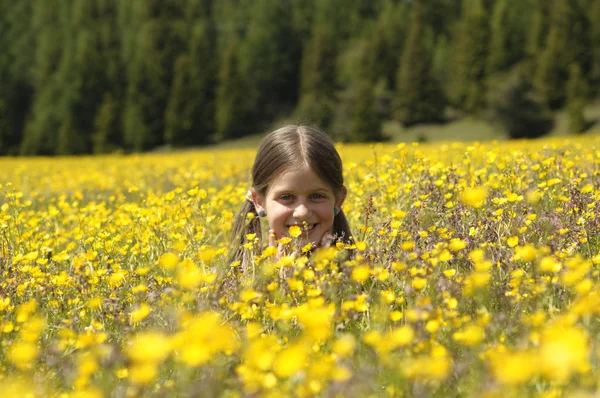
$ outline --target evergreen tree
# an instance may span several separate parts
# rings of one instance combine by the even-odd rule
[[[94,119],[94,132],[92,136],[92,150],[94,154],[101,154],[110,152],[110,150],[114,148],[114,141],[111,141],[112,132],[117,128],[116,123],[117,106],[110,93],[106,93]]]
[[[34,0],[26,0],[15,2],[8,0],[0,0],[0,49],[0,100],[0,154],[17,154],[25,127],[25,121],[29,115],[34,93],[32,81],[33,77],[31,65],[33,64],[34,56],[33,50],[35,37],[32,25],[32,19]]]
[[[241,69],[239,65],[239,55],[237,50],[239,47],[239,39],[235,36],[230,39],[229,45],[224,49],[219,67],[219,81],[217,89],[216,106],[216,128],[218,140],[223,140],[240,137],[251,132],[251,124],[249,118],[252,110],[247,95],[248,91],[246,77],[241,73]]]
[[[351,116],[348,134],[351,141],[359,142],[376,141],[380,141],[383,139],[381,118],[376,107],[374,91],[374,87],[369,79],[363,78],[356,82],[356,94],[355,101],[351,110]]]
[[[504,48],[506,65],[504,69],[511,67],[527,58],[527,49],[533,16],[537,0],[522,0],[518,2],[507,1],[508,5],[506,9],[506,17],[505,22],[506,26],[504,28],[506,40]]]
[[[284,111],[289,111],[297,101],[299,84],[298,75],[300,69],[301,49],[302,44],[289,26],[289,22],[292,18],[292,10],[287,3],[279,0],[254,0],[248,10],[248,22],[246,32],[240,44],[239,50],[239,60],[240,72],[245,77],[248,84],[247,90],[248,106],[255,112],[249,119],[257,122],[271,120]]]
[[[372,79],[375,82],[383,79],[386,89],[393,90],[395,86],[396,76],[400,59],[398,55],[402,53],[402,49],[406,36],[408,20],[407,4],[403,2],[397,3],[392,0],[386,0],[384,4],[381,12],[373,27],[373,33],[369,45],[370,54],[367,55],[367,62],[372,63],[369,67],[373,74]]]
[[[454,104],[470,113],[476,113],[484,107],[484,90],[485,66],[487,57],[488,31],[486,14],[482,0],[463,0],[461,18],[457,27],[457,36],[455,40],[455,64],[451,92]]]
[[[91,151],[95,116],[102,101],[104,92],[111,87],[118,87],[117,52],[116,27],[116,7],[113,0],[62,0],[53,7],[41,2],[36,7],[34,22],[41,29],[34,68],[36,93],[31,121],[28,125],[21,147],[22,153],[65,154],[82,153]]]
[[[185,28],[183,3],[175,0],[132,0],[120,3],[123,20],[124,40],[123,49],[125,57],[124,61],[127,66],[127,86],[123,125],[125,146],[138,151],[164,144],[165,121],[164,117],[169,99],[170,85],[173,80],[173,62],[185,49],[185,36],[187,31]]]
[[[62,120],[67,119],[61,104],[57,100],[61,95],[61,86],[55,77],[63,61],[63,29],[68,27],[62,24],[62,16],[68,14],[65,2],[61,1],[53,4],[43,0],[35,0],[32,18],[32,27],[36,33],[36,44],[32,71],[35,94],[32,105],[30,120],[26,123],[20,148],[21,154],[28,155],[42,154],[47,155],[53,154],[57,147],[57,136]]]
[[[424,27],[426,22],[419,2],[414,2],[408,37],[402,55],[397,80],[397,87],[394,100],[395,118],[405,125],[410,125],[422,122],[434,122],[443,120],[444,101],[442,92],[437,81],[433,78],[431,49],[433,45],[433,31]]]
[[[528,33],[526,52],[529,57],[533,59],[538,58],[544,46],[545,38],[547,37],[550,17],[552,2],[545,0],[535,0],[530,25],[530,29]]]
[[[450,68],[447,67],[450,59],[450,45],[445,35],[439,35],[434,47],[432,59],[432,76],[436,81],[440,82],[440,86],[445,98],[448,98],[449,94],[447,85],[442,83],[450,81],[451,73]]]
[[[600,95],[600,23],[597,22],[600,20],[600,1],[592,1],[589,14],[590,36],[591,49],[590,81],[595,89],[593,93],[596,95]]]
[[[508,7],[507,0],[498,0],[495,4],[493,10],[491,22],[490,43],[489,51],[487,61],[487,75],[492,74],[502,69],[507,65],[508,57],[507,51],[508,37],[507,25]]]
[[[587,87],[582,75],[581,69],[578,64],[575,63],[570,65],[569,72],[569,79],[567,83],[567,111],[569,118],[569,131],[572,133],[581,133],[585,131],[586,125],[584,115],[584,110],[587,94]]]
[[[537,93],[521,68],[515,68],[510,74],[508,78],[501,82],[499,86],[491,90],[490,107],[493,121],[499,124],[508,134],[510,138],[534,138],[542,136],[550,131],[554,125],[554,119],[542,96]]]
[[[333,118],[335,107],[337,87],[336,82],[336,61],[341,45],[345,38],[344,32],[347,27],[343,26],[343,14],[339,12],[344,9],[340,0],[323,0],[316,3],[316,13],[311,30],[311,36],[304,45],[301,67],[301,88],[299,102],[296,109],[296,118],[306,123],[313,123],[326,130],[330,128]]]
[[[215,81],[214,77],[216,66],[212,59],[213,47],[209,26],[205,18],[199,18],[189,21],[189,34],[188,49],[186,53],[179,56],[175,62],[170,94],[165,116],[165,142],[172,145],[195,145],[210,142],[214,129],[214,101]]]
[[[337,68],[338,85],[345,88],[338,93],[333,123],[331,130],[336,139],[357,142],[379,141],[383,140],[382,127],[382,122],[377,100],[374,81],[376,77],[372,72],[373,64],[371,60],[371,47],[369,47],[367,39],[359,39],[351,43],[339,57]]]
[[[591,62],[589,26],[585,10],[581,7],[581,3],[577,0],[555,0],[552,15],[551,25],[547,40],[541,53],[536,73],[535,83],[536,87],[544,96],[551,107],[556,108],[563,104],[566,94],[565,86],[569,76],[569,68],[572,63],[578,63],[585,79],[589,75]]]

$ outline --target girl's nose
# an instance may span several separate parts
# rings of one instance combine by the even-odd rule
[[[306,205],[301,203],[296,206],[293,214],[294,218],[301,219],[306,218],[310,215],[310,211]]]

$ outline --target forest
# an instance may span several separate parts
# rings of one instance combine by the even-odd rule
[[[555,110],[567,110],[572,133],[587,129],[582,108],[600,95],[600,0],[50,0],[0,0],[0,155],[58,155],[147,151],[159,147],[203,146],[263,131],[282,119],[317,125],[341,142],[383,141],[382,122],[392,119],[406,126],[422,123],[442,123],[469,115],[497,120],[512,138],[540,137],[551,128]]]

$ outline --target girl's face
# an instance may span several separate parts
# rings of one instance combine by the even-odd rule
[[[308,230],[303,233],[302,237],[309,242],[319,245],[324,234],[332,229],[334,218],[334,206],[339,210],[346,196],[346,187],[339,192],[337,198],[331,187],[325,182],[309,167],[306,166],[300,169],[285,171],[270,182],[267,192],[264,197],[253,191],[253,196],[257,209],[265,211],[270,228],[278,239],[289,234],[289,226],[297,225],[301,227],[306,223]]]

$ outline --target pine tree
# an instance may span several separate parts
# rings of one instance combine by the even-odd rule
[[[397,3],[391,0],[386,0],[379,16],[374,25],[372,37],[369,43],[369,53],[367,61],[373,64],[368,67],[373,72],[372,81],[383,80],[386,88],[387,89],[394,90],[399,61],[399,54],[401,54],[407,31],[408,17],[407,7],[405,3]]]
[[[589,13],[590,36],[591,50],[590,81],[595,89],[593,94],[598,95],[600,94],[600,23],[597,22],[600,20],[600,1],[593,1]]]
[[[32,26],[34,0],[26,0],[15,2],[8,0],[0,0],[0,60],[0,154],[17,154],[24,133],[25,121],[29,115],[34,93],[32,82],[33,78],[31,65],[33,64],[35,32]]]
[[[348,134],[350,140],[356,142],[379,141],[383,139],[381,118],[376,107],[374,91],[374,87],[369,79],[364,78],[357,81],[356,86],[356,94],[355,101],[351,110],[351,116]]]
[[[215,78],[216,66],[211,56],[214,46],[212,42],[209,24],[205,18],[197,18],[188,22],[189,35],[188,48],[186,52],[178,57],[175,62],[170,94],[165,116],[165,142],[171,145],[191,145],[206,144],[213,138],[214,128],[214,106]]]
[[[442,93],[438,83],[433,77],[432,68],[433,64],[431,50],[433,46],[433,32],[425,27],[424,16],[420,7],[420,2],[414,2],[408,37],[401,58],[401,62],[398,72],[394,102],[395,118],[405,125],[410,125],[422,122],[434,122],[443,120],[444,101]]]
[[[61,16],[65,15],[66,10],[64,1],[53,4],[40,0],[35,0],[32,18],[32,27],[37,32],[36,37],[35,60],[32,67],[33,85],[35,92],[35,96],[32,103],[31,117],[26,124],[20,147],[20,153],[26,155],[33,155],[37,154],[50,155],[54,153],[57,147],[57,136],[62,120],[66,120],[65,110],[57,100],[61,96],[63,88],[54,76],[64,64],[62,42],[63,30],[67,26],[62,24]]]
[[[484,90],[485,66],[487,57],[488,33],[486,13],[483,5],[482,0],[462,0],[462,14],[457,29],[457,37],[455,41],[455,74],[451,90],[452,98],[456,105],[470,113],[478,113],[484,106]]]
[[[508,9],[507,0],[498,0],[494,6],[491,22],[490,44],[487,61],[487,75],[492,74],[502,69],[507,65],[508,61],[507,47],[508,37],[507,25]]]
[[[576,63],[570,64],[569,73],[569,79],[567,83],[567,111],[569,118],[569,131],[572,133],[583,133],[586,127],[584,115],[584,110],[587,94],[587,88],[585,80],[583,78],[580,66]]]
[[[67,154],[90,152],[93,146],[94,120],[106,92],[113,92],[112,88],[119,87],[118,49],[116,27],[116,6],[114,0],[61,0],[57,4],[49,6],[44,2],[37,3],[33,21],[40,33],[34,66],[35,86],[36,92],[31,119],[27,126],[21,148],[21,152],[27,154],[52,154],[56,153]]]
[[[248,85],[239,65],[239,55],[237,50],[239,47],[239,40],[236,36],[232,36],[221,57],[219,68],[219,81],[217,89],[216,106],[216,121],[217,141],[240,137],[251,132],[249,119],[252,109],[247,97]]]
[[[292,18],[292,10],[287,3],[279,0],[254,0],[248,10],[248,22],[245,34],[240,43],[239,54],[239,63],[241,74],[246,78],[248,91],[246,95],[249,103],[249,107],[253,112],[249,119],[257,122],[257,127],[263,120],[271,120],[283,112],[288,111],[297,102],[299,85],[298,74],[300,69],[301,51],[302,43],[290,28],[289,22]]]
[[[124,129],[124,142],[127,147],[136,151],[146,150],[164,143],[165,113],[169,99],[170,85],[173,80],[173,64],[175,59],[185,51],[185,40],[184,3],[174,0],[133,0],[126,2],[120,2],[123,17],[122,26],[124,33],[124,61],[127,66],[127,84],[123,125]]]
[[[542,136],[550,131],[554,125],[554,119],[542,96],[535,91],[522,68],[515,68],[497,89],[491,90],[490,107],[493,120],[500,125],[508,134],[510,138],[534,138]]]
[[[549,24],[551,8],[551,2],[544,0],[535,0],[534,9],[531,19],[530,28],[527,40],[526,52],[529,57],[534,59],[539,56],[543,48],[545,39],[547,36]]]
[[[531,28],[532,21],[535,10],[536,0],[523,0],[519,2],[507,2],[509,5],[506,10],[506,25],[504,28],[506,39],[504,50],[505,51],[506,61],[505,70],[527,58],[527,52],[528,40]]]
[[[586,12],[577,0],[555,0],[552,12],[551,27],[537,66],[535,82],[536,87],[544,96],[551,108],[557,108],[562,105],[566,96],[566,83],[569,77],[569,68],[572,63],[579,63],[582,74],[587,80],[591,67],[591,55],[589,50],[591,47],[588,22]]]
[[[446,99],[448,96],[448,86],[442,83],[450,81],[451,72],[448,67],[448,65],[450,58],[450,45],[445,35],[439,35],[434,47],[432,58],[432,76],[436,81],[440,82],[440,87]]]
[[[554,27],[550,31],[550,33],[538,65],[535,81],[537,89],[541,92],[548,103],[553,107],[557,107],[561,104],[564,93],[563,89],[565,80],[565,76],[559,61],[560,56],[566,45],[566,41],[558,28]]]
[[[328,131],[333,121],[335,104],[336,86],[336,61],[339,49],[340,41],[343,37],[341,30],[338,13],[338,3],[334,0],[324,0],[317,3],[315,19],[311,29],[311,35],[303,48],[303,54],[301,68],[301,89],[299,102],[296,109],[296,118],[305,123],[315,124]]]
[[[116,122],[117,106],[110,93],[106,93],[102,102],[94,119],[94,131],[92,137],[92,150],[94,154],[101,154],[110,152],[115,147],[115,142],[111,140],[113,133],[117,127]]]
[[[375,92],[375,79],[377,79],[373,72],[372,49],[368,44],[368,39],[363,38],[351,42],[339,56],[336,76],[338,85],[344,88],[337,94],[337,103],[334,114],[334,119],[330,131],[336,139],[355,142],[383,141],[381,112],[378,108],[378,102]]]

